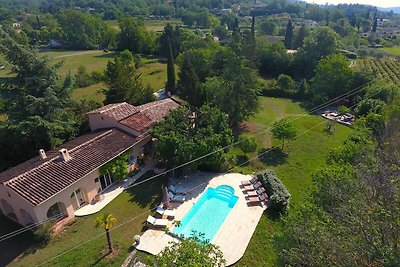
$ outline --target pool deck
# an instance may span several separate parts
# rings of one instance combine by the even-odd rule
[[[177,203],[171,208],[176,211],[175,220],[181,220],[206,189],[210,186],[214,188],[220,185],[231,185],[235,190],[235,195],[239,198],[236,204],[231,211],[214,238],[211,243],[219,246],[224,255],[227,267],[237,262],[243,255],[254,231],[266,207],[265,205],[248,205],[241,185],[241,181],[250,179],[251,175],[245,175],[233,173],[224,175],[208,173],[199,173],[191,175],[179,183],[179,186],[191,190],[186,194],[187,198],[184,203]],[[169,243],[178,240],[160,230],[149,229],[141,236],[140,243],[137,249],[156,255],[162,251]],[[173,227],[171,223],[168,227]]]

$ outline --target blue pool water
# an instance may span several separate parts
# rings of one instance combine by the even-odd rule
[[[193,231],[204,234],[203,239],[211,241],[214,237],[225,220],[231,210],[235,205],[238,199],[238,197],[234,195],[234,189],[230,186],[226,185],[222,185],[215,188],[208,188],[204,193],[183,218],[179,227],[175,227],[172,232],[178,235],[182,235],[185,237],[189,237]]]

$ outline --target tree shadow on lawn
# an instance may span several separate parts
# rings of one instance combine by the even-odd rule
[[[105,52],[101,54],[95,56],[95,58],[107,58],[111,59],[115,58],[116,54],[115,52]]]
[[[166,182],[166,177],[162,176],[151,178],[156,174],[153,172],[148,172],[139,179],[132,184],[132,187],[126,190],[131,196],[129,201],[137,203],[139,207],[144,208],[150,205],[150,208],[152,208],[159,204],[162,200],[162,187]]]
[[[258,156],[259,160],[266,165],[271,166],[275,166],[280,165],[286,163],[288,155],[284,152],[283,152],[281,148],[275,147],[268,149],[264,148],[259,151]]]
[[[30,253],[34,251],[35,245],[34,237],[32,231],[27,231],[22,233],[1,242],[0,243],[0,266],[6,266],[18,257],[25,254]],[[0,213],[0,235],[2,236],[22,228],[21,226],[7,218]]]

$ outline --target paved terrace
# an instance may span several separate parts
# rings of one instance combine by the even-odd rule
[[[200,197],[207,187],[212,187],[214,188],[220,185],[231,185],[235,190],[235,195],[239,197],[238,201],[230,213],[214,238],[211,242],[219,246],[224,255],[227,265],[231,265],[238,261],[243,255],[254,231],[266,207],[263,205],[258,205],[249,206],[247,202],[241,186],[241,181],[251,179],[251,175],[233,174],[227,174],[223,175],[206,173],[199,173],[187,177],[177,185],[187,189],[194,189],[186,194],[186,202],[180,204],[176,203],[172,208],[176,213],[175,220],[181,220],[193,205]],[[138,249],[155,255],[159,253],[172,241],[177,241],[177,239],[172,237],[161,230],[157,230],[149,229],[142,235]],[[169,226],[172,227],[172,222]]]

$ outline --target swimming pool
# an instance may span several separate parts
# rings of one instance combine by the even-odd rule
[[[192,234],[192,230],[198,233],[203,233],[204,235],[203,239],[211,241],[214,237],[230,212],[235,205],[238,199],[238,197],[234,195],[234,189],[230,186],[226,185],[222,185],[215,188],[208,188],[204,193],[183,218],[179,227],[175,227],[172,231],[174,234],[181,235],[188,237]]]

